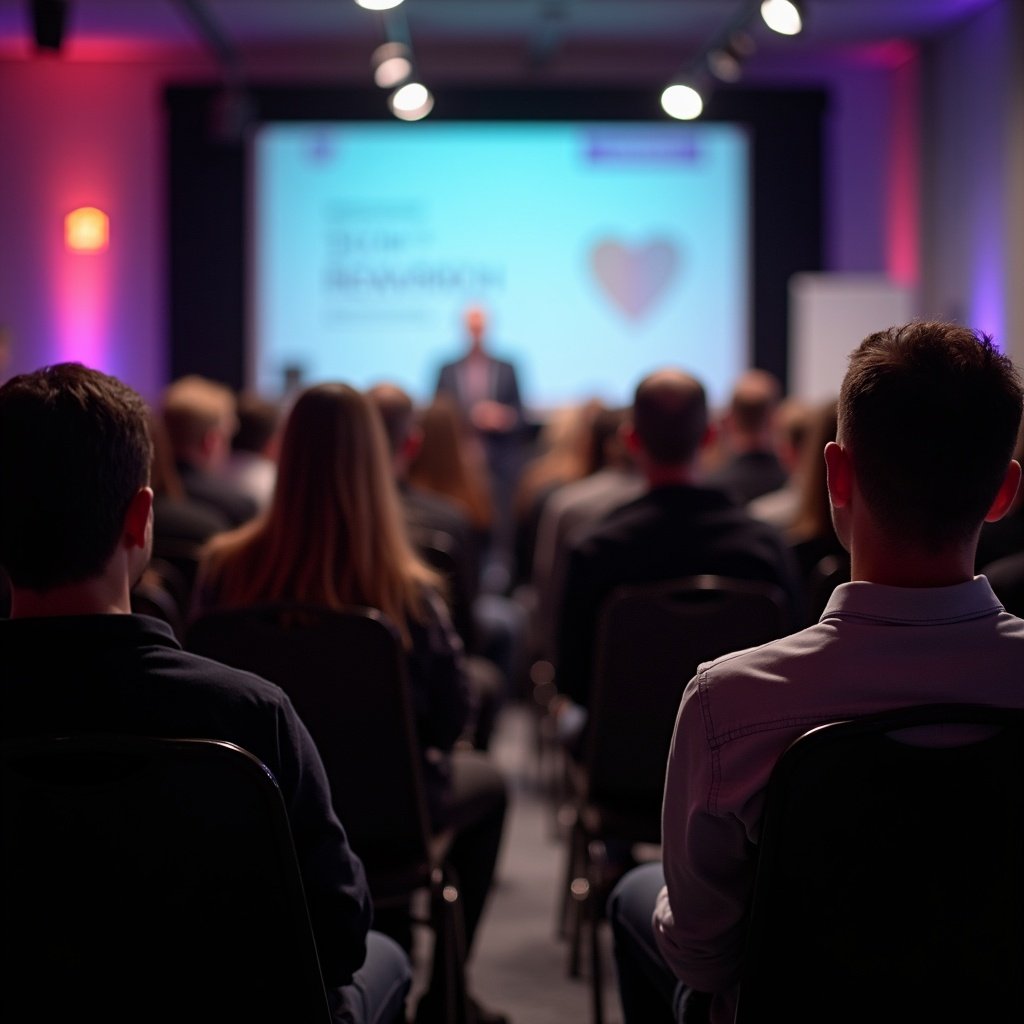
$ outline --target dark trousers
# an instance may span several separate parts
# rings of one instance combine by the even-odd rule
[[[614,937],[614,952],[625,1024],[701,1024],[708,1020],[711,996],[688,988],[675,977],[661,955],[654,936],[652,921],[657,896],[664,883],[664,875],[660,863],[644,864],[626,873],[616,886],[609,899],[607,911]]]

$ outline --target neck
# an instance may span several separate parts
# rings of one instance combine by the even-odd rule
[[[895,587],[924,588],[950,586],[969,581],[974,577],[974,544],[957,545],[934,551],[913,547],[903,541],[890,540],[882,542],[858,545],[855,540],[851,547],[851,580],[866,581]]]
[[[127,579],[120,581],[99,577],[73,584],[62,585],[46,591],[34,591],[23,588],[12,587],[11,600],[11,618],[71,616],[106,614],[127,614],[131,612],[130,595]]]
[[[650,488],[677,485],[688,485],[693,483],[693,474],[691,465],[671,465],[649,464],[644,467],[644,474]]]

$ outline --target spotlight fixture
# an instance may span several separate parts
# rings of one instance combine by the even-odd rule
[[[661,104],[664,111],[671,117],[682,120],[691,120],[697,118],[703,110],[703,100],[700,94],[693,86],[678,82],[672,84],[665,89],[661,96]]]
[[[361,7],[368,10],[379,11],[388,10],[399,6],[404,0],[355,0],[356,4]]]
[[[744,31],[735,31],[720,45],[712,47],[707,54],[706,60],[708,69],[714,77],[724,82],[733,83],[739,80],[742,74],[742,62],[754,52],[756,45],[752,36]]]
[[[410,78],[413,68],[411,51],[408,46],[400,42],[386,42],[376,49],[371,58],[375,84],[382,88],[394,88]]]
[[[417,82],[410,82],[397,89],[389,98],[389,106],[393,114],[400,119],[408,121],[414,121],[419,120],[428,115],[432,109],[434,104],[433,96],[425,86]]]
[[[800,33],[803,26],[801,9],[798,0],[762,0],[760,7],[761,15],[766,25],[772,30],[780,34],[793,36]]]

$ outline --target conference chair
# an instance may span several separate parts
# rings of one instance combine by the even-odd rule
[[[17,739],[0,742],[0,884],[2,891],[0,970],[0,1018],[9,1021],[57,1022],[71,1019],[110,1022],[252,1021],[330,1024],[330,1015],[284,802],[270,770],[239,746],[215,740],[91,736]]]
[[[191,651],[258,674],[278,684],[287,693],[319,749],[330,784],[334,807],[353,847],[364,863],[375,905],[381,911],[406,907],[418,892],[429,892],[429,914],[413,922],[430,926],[434,934],[434,955],[443,966],[445,1021],[460,1024],[469,1012],[464,978],[465,944],[458,880],[445,858],[451,834],[431,835],[404,653],[397,633],[384,615],[373,609],[354,607],[341,611],[298,603],[280,603],[249,608],[209,611],[197,617],[187,628],[185,647]]]
[[[792,744],[777,764],[767,790],[755,885],[739,993],[736,1023],[786,1022],[1007,1021],[1024,1019],[1024,710],[938,704],[815,727]]]
[[[594,1023],[603,1024],[602,967],[599,929],[608,892],[625,866],[608,852],[661,845],[661,807],[666,767],[677,710],[684,688],[700,663],[730,652],[777,638],[786,631],[785,597],[778,586],[706,575],[618,589],[607,598],[600,613],[595,653],[595,669],[582,764],[571,767],[574,817],[568,844],[567,873],[562,906],[563,921],[571,916],[570,975],[578,973],[584,932],[589,940]]]

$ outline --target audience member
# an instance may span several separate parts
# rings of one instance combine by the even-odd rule
[[[624,878],[609,902],[626,1023],[672,1020],[674,1002],[688,1023],[709,1003],[713,1024],[733,1021],[765,788],[777,759],[797,737],[817,724],[915,705],[964,702],[1023,708],[1024,622],[1004,612],[984,576],[973,576],[975,549],[983,522],[997,520],[1012,504],[1022,470],[1011,458],[1022,413],[1022,383],[1016,371],[987,338],[956,324],[914,323],[870,335],[853,354],[840,391],[837,440],[824,447],[835,527],[852,559],[852,582],[837,587],[819,623],[789,637],[702,665],[683,693],[668,767],[663,814],[663,863],[637,869]]]
[[[391,476],[383,427],[371,400],[345,384],[327,383],[306,389],[295,402],[283,431],[275,492],[267,515],[212,540],[203,558],[199,584],[200,607],[240,607],[276,601],[300,601],[335,608],[357,605],[376,607],[396,626],[406,650],[430,813],[435,830],[455,829],[450,858],[461,883],[467,939],[470,948],[490,889],[501,838],[507,800],[505,782],[487,758],[474,751],[452,749],[465,727],[471,706],[462,661],[462,647],[438,591],[439,577],[416,556],[405,530]],[[439,1009],[439,963],[435,963],[435,981],[421,1006],[419,1021],[432,1020]]]
[[[804,456],[813,408],[806,402],[792,397],[781,401],[776,414],[775,449],[787,478],[783,485],[756,498],[747,503],[747,510],[753,517],[767,522],[781,530],[787,530],[792,526],[798,511],[801,489],[801,475],[805,462]]]
[[[709,439],[705,391],[698,380],[676,369],[661,369],[642,379],[636,390],[627,442],[647,483],[646,492],[572,538],[560,617],[556,683],[560,693],[585,708],[588,704],[598,615],[604,601],[617,586],[706,574],[778,584],[788,600],[790,620],[800,623],[801,594],[792,558],[778,531],[749,517],[721,491],[694,484],[694,469],[701,445]]]
[[[781,397],[781,388],[777,379],[766,371],[754,369],[742,374],[734,388],[727,411],[722,419],[722,440],[728,454],[726,462],[705,476],[704,484],[727,492],[738,504],[745,504],[753,499],[784,486],[787,476],[775,450],[775,413]]]
[[[595,442],[594,423],[604,405],[597,399],[554,409],[547,418],[538,440],[538,451],[526,464],[521,474],[514,498],[515,546],[514,582],[518,584],[531,581],[537,531],[546,502],[560,487],[589,475],[598,467],[600,458]]]
[[[418,449],[409,464],[408,481],[414,488],[443,497],[460,507],[474,529],[480,550],[485,550],[489,542],[494,519],[494,507],[488,487],[486,466],[476,438],[467,432],[457,408],[448,398],[437,398],[418,416],[421,435]]]
[[[568,554],[567,539],[585,524],[597,522],[610,512],[639,496],[645,488],[645,483],[629,451],[623,434],[630,412],[626,408],[600,409],[592,422],[592,447],[595,454],[594,471],[557,488],[543,505],[538,524],[531,579],[536,605],[536,629],[541,657],[554,662],[556,656],[555,648]]]
[[[814,409],[809,429],[805,461],[798,474],[800,484],[799,499],[796,516],[785,535],[794,553],[811,604],[815,613],[814,622],[825,606],[825,600],[816,600],[812,593],[822,560],[834,556],[847,561],[846,553],[836,533],[833,523],[826,476],[826,466],[821,454],[826,444],[836,439],[838,410],[838,402],[832,399]]]
[[[231,439],[237,428],[236,405],[233,392],[225,386],[197,375],[190,375],[173,382],[164,393],[162,414],[177,472],[189,497],[215,509],[233,525],[238,525],[252,518],[257,512],[256,503],[224,478],[223,471],[229,453]]]
[[[282,789],[289,814],[323,972],[338,1021],[401,1022],[411,977],[408,960],[395,943],[369,930],[372,909],[363,871],[333,811],[325,773],[317,750],[286,696],[276,687],[256,677],[183,652],[164,623],[130,613],[129,590],[147,564],[152,536],[151,446],[146,409],[140,397],[117,380],[77,364],[63,364],[11,379],[0,390],[0,493],[19,496],[0,505],[0,560],[13,582],[12,620],[0,622],[0,643],[4,652],[2,737],[112,733],[225,739],[250,751],[270,768]]]
[[[416,422],[414,403],[410,396],[395,384],[381,383],[366,392],[381,416],[391,457],[391,463],[410,538],[429,564],[437,556],[438,534],[445,546],[441,554],[454,563],[445,587],[453,623],[467,650],[466,668],[477,702],[477,715],[471,737],[477,749],[486,750],[508,685],[509,649],[513,639],[503,635],[509,625],[488,615],[492,600],[479,595],[479,552],[474,534],[467,518],[459,507],[445,498],[411,486],[408,480],[408,468],[422,442],[422,433]]]
[[[276,453],[281,407],[275,402],[252,393],[243,393],[237,399],[236,408],[238,427],[231,441],[231,450],[223,469],[223,478],[239,491],[252,499],[261,513],[269,506],[276,475]]]
[[[149,423],[153,445],[151,484],[154,494],[154,549],[159,551],[161,547],[183,549],[194,546],[195,550],[212,536],[229,528],[230,524],[225,516],[211,505],[191,499],[187,494],[173,458],[162,418],[151,415]]]

